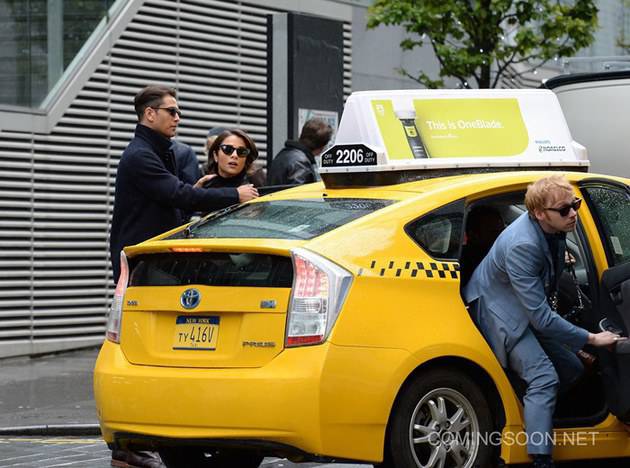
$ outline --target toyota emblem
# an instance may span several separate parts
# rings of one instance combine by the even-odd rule
[[[184,291],[181,296],[180,301],[181,305],[186,309],[192,309],[198,306],[200,302],[201,296],[200,291],[194,288],[191,288]]]

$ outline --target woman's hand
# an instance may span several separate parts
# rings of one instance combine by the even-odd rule
[[[240,185],[237,189],[239,196],[239,202],[242,203],[253,199],[259,196],[257,189],[251,184],[244,185]]]
[[[195,188],[204,188],[204,185],[216,176],[216,174],[207,174],[200,178],[194,185]]]

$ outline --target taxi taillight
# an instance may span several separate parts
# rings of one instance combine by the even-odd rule
[[[125,253],[121,250],[120,259],[120,274],[114,294],[108,317],[106,335],[107,339],[115,343],[120,343],[120,334],[122,311],[124,300],[124,296],[128,285],[129,275],[129,269],[127,259]]]
[[[349,272],[319,255],[301,248],[292,249],[294,273],[293,283],[287,321],[285,346],[290,347],[319,344],[326,340],[338,316],[352,281],[352,276]]]

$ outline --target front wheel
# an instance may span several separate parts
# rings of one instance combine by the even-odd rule
[[[435,369],[417,376],[404,391],[395,407],[390,426],[388,447],[393,465],[397,468],[467,468],[492,466],[494,451],[492,444],[493,419],[488,403],[480,387],[469,376],[454,370]]]
[[[194,447],[179,447],[175,448],[162,449],[159,453],[162,459],[167,468],[258,468],[264,458],[253,452],[215,449],[207,450]]]

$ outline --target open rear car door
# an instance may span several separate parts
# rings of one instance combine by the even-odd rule
[[[630,189],[622,183],[613,183],[599,179],[586,179],[579,185],[597,225],[599,233],[606,255],[608,267],[601,276],[598,306],[600,329],[612,331],[627,338],[630,327]],[[601,369],[610,411],[622,421],[630,425],[630,340],[623,340],[609,349],[599,348]]]
[[[630,329],[630,263],[625,263],[606,270],[602,276],[601,287],[601,296],[602,314],[601,329],[606,329],[627,337]],[[630,425],[630,340],[626,340],[616,344],[612,350],[605,350],[601,352],[603,378],[611,412],[624,422]]]

